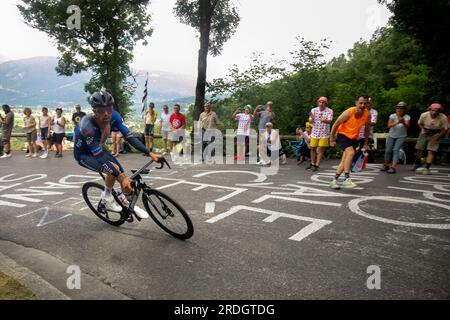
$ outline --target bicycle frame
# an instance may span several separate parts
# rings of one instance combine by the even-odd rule
[[[146,169],[155,161],[151,160],[142,167],[134,172],[130,177],[134,191],[133,190],[131,201],[127,198],[129,205],[126,207],[119,203],[123,208],[121,215],[121,219],[125,220],[132,223],[134,219],[133,216],[139,221],[143,220],[137,216],[134,211],[134,207],[136,204],[142,191],[146,189],[152,189],[144,183],[142,180],[141,174],[145,172],[147,173]],[[166,165],[170,168],[170,166],[164,158],[162,158],[161,166],[155,169],[162,169]],[[103,172],[98,172],[104,181],[106,179]],[[112,191],[117,199],[117,193],[114,189]]]

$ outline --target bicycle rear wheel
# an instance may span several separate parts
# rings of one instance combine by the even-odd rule
[[[159,227],[160,226],[164,231],[177,238],[185,240],[192,237],[194,231],[192,222],[185,210],[175,201],[165,194],[157,190],[151,189],[143,191],[142,200],[145,208],[149,214]]]
[[[103,206],[100,202],[101,198],[101,194],[104,190],[104,186],[94,182],[88,182],[83,185],[82,190],[82,194],[85,201],[89,207],[94,213],[98,217],[109,224],[116,226],[122,225],[125,221],[123,218],[121,213],[106,211]],[[119,202],[114,192],[113,193],[114,198]]]

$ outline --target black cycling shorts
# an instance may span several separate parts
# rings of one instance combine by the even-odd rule
[[[106,151],[104,151],[103,155],[95,157],[91,154],[76,154],[75,158],[81,166],[93,171],[107,173],[117,177],[124,172],[123,168],[116,158]],[[115,164],[120,168],[118,170],[111,164]]]

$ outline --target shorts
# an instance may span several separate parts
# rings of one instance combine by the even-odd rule
[[[154,125],[148,124],[146,124],[145,129],[144,135],[147,136],[152,136],[154,135],[153,130],[154,132]]]
[[[248,144],[249,142],[249,136],[243,135],[237,135],[237,143],[240,144],[245,144],[243,143]]]
[[[421,133],[418,138],[418,140],[416,144],[415,149],[420,150],[426,150],[430,151],[437,152],[439,148],[439,142],[434,145],[430,145],[430,142],[433,137],[432,135],[423,134]]]
[[[27,133],[26,132],[27,137],[27,141],[28,143],[32,143],[36,142],[37,138],[37,131],[35,130],[31,131],[33,132]]]
[[[122,133],[119,131],[112,131],[111,135],[114,140],[114,138],[116,139],[120,139],[122,137]]]
[[[311,136],[310,142],[310,146],[311,148],[324,147],[329,147],[329,138],[312,138]]]
[[[163,139],[168,139],[169,135],[169,131],[166,131],[162,130],[161,133]]]
[[[175,143],[181,143],[184,139],[185,136],[184,129],[179,129],[179,130],[172,132],[170,132],[169,137],[170,141],[174,142]]]
[[[65,135],[65,133],[53,133],[52,138],[52,142],[55,144],[62,144],[63,139]]]
[[[10,144],[11,135],[12,131],[12,129],[4,131],[2,133],[2,140],[3,144]]]
[[[49,128],[47,127],[45,128],[40,128],[40,134],[41,140],[46,140],[48,137],[48,130]]]
[[[340,134],[337,135],[337,140],[340,147],[344,150],[350,147],[351,147],[356,150],[356,149],[358,145],[358,139],[353,139],[353,140],[344,135]]]
[[[104,155],[100,157],[93,156],[92,154],[78,154],[74,153],[74,156],[79,165],[88,169],[92,171],[98,172],[102,172],[111,174],[116,177],[120,174],[124,172],[123,168],[116,158],[108,152],[104,150]],[[116,164],[119,168],[119,171],[116,170],[110,163]]]

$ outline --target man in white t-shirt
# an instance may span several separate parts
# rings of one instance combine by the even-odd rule
[[[373,107],[373,102],[371,97],[369,97],[367,109],[369,112],[370,123],[369,138],[369,144],[373,143],[373,139],[374,127],[376,124],[378,120],[378,113]],[[361,127],[359,137],[359,142],[360,148],[362,148],[364,144],[364,139],[365,125]]]
[[[241,112],[241,108],[239,106],[233,114],[232,118],[238,121],[237,138],[237,155],[234,159],[240,161],[245,159],[245,153],[248,148],[251,125],[253,119],[253,115],[251,113],[251,107],[252,106],[248,105],[244,107],[244,112]]]
[[[170,121],[170,117],[168,104],[163,106],[163,111],[160,116],[161,125],[160,128],[159,133],[162,137],[164,144],[164,148],[165,152],[169,152],[168,145],[168,137],[171,130]]]
[[[311,161],[310,166],[305,169],[307,170],[318,171],[326,148],[329,146],[330,130],[330,125],[333,119],[333,110],[328,107],[328,101],[327,97],[321,96],[317,101],[317,107],[312,109],[309,116],[309,121],[313,126],[310,140],[311,156]]]

